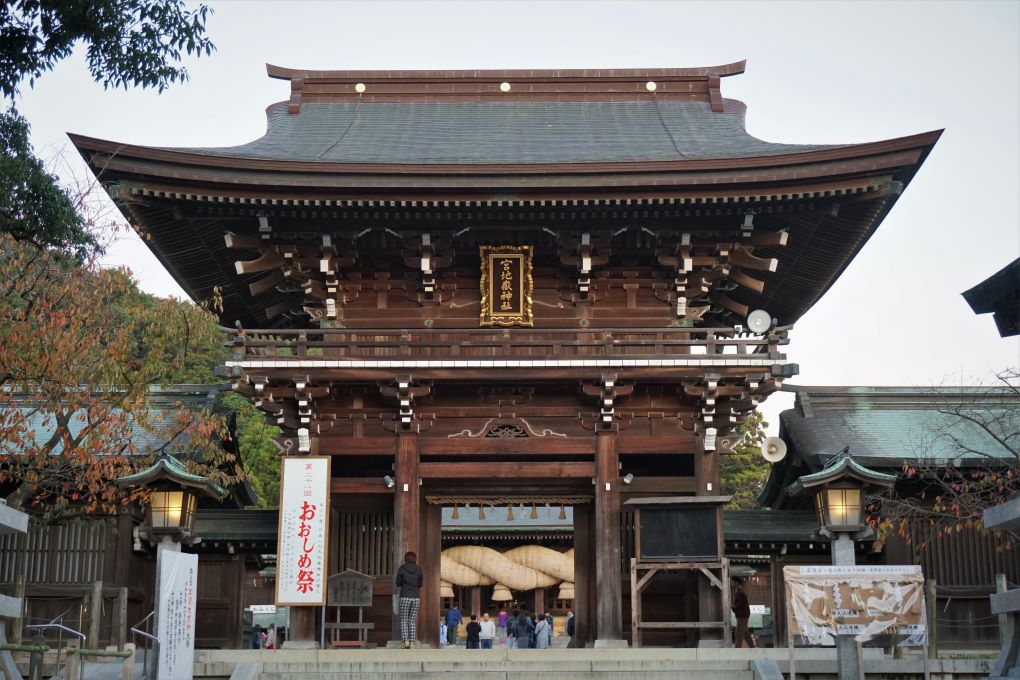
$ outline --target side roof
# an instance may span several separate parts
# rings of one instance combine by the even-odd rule
[[[996,460],[1013,461],[1020,446],[1020,392],[1008,388],[990,387],[810,387],[787,385],[782,389],[796,392],[795,407],[780,414],[780,433],[789,446],[789,457],[803,461],[811,469],[817,469],[848,444],[854,460],[870,467],[899,469],[905,463],[922,460],[959,466],[984,465]]]

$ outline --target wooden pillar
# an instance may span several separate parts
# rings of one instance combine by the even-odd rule
[[[289,611],[289,627],[287,631],[287,639],[282,646],[289,648],[302,649],[316,649],[319,645],[319,638],[316,634],[316,628],[321,608],[316,606],[290,606]],[[281,646],[278,640],[277,647]]]
[[[128,640],[127,627],[131,625],[127,618],[128,612],[128,587],[118,587],[114,613],[114,628],[113,639],[110,643],[116,644],[119,650],[124,650]]]
[[[102,649],[100,637],[103,603],[103,582],[100,580],[93,582],[91,594],[89,596],[89,619],[87,631],[87,647],[94,649]]]
[[[597,433],[595,501],[595,576],[598,599],[596,603],[597,641],[622,641],[622,579],[621,514],[619,458],[615,431]]]
[[[396,572],[403,563],[405,552],[412,551],[420,554],[419,538],[420,524],[420,501],[421,497],[418,468],[419,460],[417,434],[412,432],[398,434],[398,444],[395,463],[394,514],[394,540],[393,570],[391,577],[395,579]],[[395,610],[392,614],[392,623],[391,640],[400,641],[399,616]]]
[[[537,588],[535,591],[535,602],[534,609],[536,616],[543,613],[547,613],[546,609],[545,596],[546,592],[544,588]]]
[[[594,575],[592,567],[594,563],[592,519],[592,506],[588,504],[578,504],[573,507],[574,537],[574,552],[575,596],[573,606],[575,617],[575,643],[579,648],[595,639],[594,596]]]
[[[466,623],[470,618],[470,614],[480,615],[479,611],[481,602],[481,591],[480,586],[472,586],[469,591],[470,595],[469,602],[462,612]]]
[[[696,496],[721,496],[718,456],[716,451],[704,451],[704,434],[700,433],[696,439],[695,456]],[[722,592],[711,584],[704,576],[698,575],[698,609],[700,622],[720,621],[729,616],[729,612],[722,612]],[[722,631],[718,629],[699,629],[700,640],[719,640],[722,636]],[[729,588],[729,583],[724,583],[723,588]]]
[[[424,575],[424,586],[421,593],[421,601],[418,625],[418,638],[419,646],[430,647],[438,647],[440,607],[441,510],[441,506],[423,503],[421,519],[421,550],[419,554],[419,563]]]

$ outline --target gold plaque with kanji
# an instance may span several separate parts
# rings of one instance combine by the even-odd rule
[[[506,246],[480,246],[481,266],[481,303],[480,326],[533,326],[532,306],[533,302],[532,246]]]

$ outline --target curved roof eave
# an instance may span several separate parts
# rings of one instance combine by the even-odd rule
[[[549,175],[585,177],[596,175],[650,175],[705,171],[738,173],[746,170],[786,169],[823,163],[843,162],[907,151],[920,152],[919,157],[908,165],[920,166],[943,131],[936,130],[898,138],[785,154],[735,158],[640,162],[606,162],[511,165],[341,163],[275,160],[217,156],[155,147],[127,144],[69,133],[70,140],[95,170],[102,171],[111,163],[99,163],[97,156],[109,159],[148,161],[147,175],[153,178],[182,179],[182,172],[186,167],[192,180],[208,184],[222,183],[237,186],[237,181],[223,182],[219,175],[224,171],[267,171],[291,178],[287,184],[299,189],[304,183],[299,179],[306,175],[345,175],[463,177],[492,178],[492,184],[499,184],[497,177],[530,176],[538,178]],[[800,181],[815,176],[806,169],[796,173]],[[734,177],[732,184],[742,183],[740,177]]]

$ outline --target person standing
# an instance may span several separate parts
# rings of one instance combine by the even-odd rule
[[[409,550],[404,557],[404,564],[399,568],[396,578],[396,586],[398,590],[398,601],[401,632],[402,648],[409,649],[413,647],[416,642],[416,621],[420,605],[420,589],[423,584],[423,572],[417,564],[417,554]]]
[[[502,643],[507,641],[507,626],[509,617],[504,604],[498,612],[496,624],[498,641]]]
[[[535,623],[529,615],[527,610],[522,610],[518,619],[518,648],[534,648],[534,637]]]
[[[253,632],[251,641],[253,649],[260,649],[262,640],[261,633],[262,635],[262,630],[260,626],[253,626]]]
[[[444,618],[440,617],[439,638],[439,646],[442,648],[447,646],[447,625]]]
[[[746,643],[748,647],[752,648],[756,647],[754,640],[749,630],[748,624],[750,616],[750,609],[748,600],[746,594],[743,589],[743,579],[734,576],[731,580],[734,585],[732,610],[737,622],[735,647],[740,648]]]
[[[466,649],[479,649],[480,645],[480,638],[481,626],[477,620],[477,615],[471,613],[470,620],[466,627]]]
[[[457,644],[458,628],[462,622],[463,618],[456,603],[454,603],[448,611],[446,615],[446,621],[448,629],[447,636],[447,642],[449,646],[454,646]]]
[[[492,621],[488,613],[484,613],[480,625],[479,639],[481,649],[492,649],[494,640],[496,633],[496,627],[494,621]]]
[[[519,642],[519,630],[518,626],[519,622],[519,610],[513,610],[512,615],[508,617],[507,630],[507,649],[517,649]]]
[[[275,649],[276,645],[276,632],[275,623],[271,623],[267,632],[265,642],[265,648],[269,650]]]
[[[538,649],[547,649],[551,640],[551,634],[550,624],[547,618],[544,614],[539,614],[535,630],[535,647]]]
[[[569,637],[568,648],[574,648],[576,645],[575,637],[576,631],[576,622],[572,611],[568,611],[566,623],[566,633]]]

